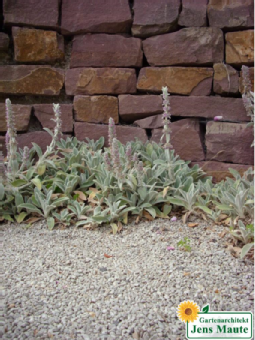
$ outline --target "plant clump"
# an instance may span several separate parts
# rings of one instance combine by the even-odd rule
[[[171,144],[171,129],[169,95],[166,87],[163,87],[163,118],[164,124],[163,135],[164,143],[133,141],[123,145],[117,138],[114,121],[110,117],[108,147],[104,147],[105,142],[103,137],[96,141],[87,139],[87,142],[78,141],[77,138],[61,138],[61,113],[59,105],[52,104],[55,115],[55,128],[53,132],[45,128],[53,139],[44,154],[38,145],[34,143],[32,148],[18,149],[16,138],[15,121],[12,111],[10,99],[6,99],[7,125],[7,156],[5,160],[0,156],[0,221],[7,221],[30,224],[42,218],[47,220],[48,227],[52,229],[57,226],[67,227],[71,225],[87,228],[107,224],[111,226],[114,234],[121,230],[123,224],[127,224],[133,216],[137,222],[144,218],[150,220],[157,218],[169,219],[174,215],[181,215],[185,224],[192,215],[208,220],[229,225],[233,236],[238,236],[241,243],[250,245],[245,250],[243,256],[249,252],[252,247],[253,237],[240,236],[239,230],[244,236],[243,225],[252,225],[253,218],[254,196],[253,190],[254,176],[251,168],[241,177],[237,171],[230,170],[235,179],[228,179],[216,184],[212,184],[212,178],[207,176],[198,165],[191,167],[176,154]]]

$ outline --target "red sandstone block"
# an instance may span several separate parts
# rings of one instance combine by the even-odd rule
[[[77,34],[94,32],[92,33],[124,33],[130,31],[132,20],[131,13],[128,0],[101,0],[93,1],[75,0],[75,4],[73,0],[62,0],[62,32],[65,34]]]
[[[132,27],[132,35],[140,37],[147,37],[155,35],[169,32],[173,30],[177,27],[177,23],[181,1],[179,0],[140,0],[134,2],[134,19]]]
[[[19,105],[15,104],[11,106],[13,111],[15,122],[15,126],[17,131],[26,131],[28,128],[32,110],[32,106],[28,105]],[[5,132],[7,131],[6,118],[6,110],[5,105],[4,103],[0,103],[0,132]]]
[[[209,0],[207,12],[208,13],[209,25],[212,26],[222,28],[250,28],[254,26],[254,0],[235,0],[229,1]]]
[[[22,0],[4,0],[3,5],[4,19],[4,23],[7,24],[24,25],[40,27],[48,27],[55,28],[58,26],[59,6],[59,0]]]
[[[191,27],[182,29],[176,32],[149,38],[143,41],[143,47],[146,58],[150,65],[155,66],[186,65],[211,65],[217,62],[223,62],[224,58],[224,40],[222,31],[220,29],[212,27]]]
[[[195,161],[204,160],[205,157],[201,140],[201,135],[199,121],[195,119],[183,119],[178,121],[171,124],[171,143],[175,151],[180,157],[181,159],[189,161]],[[152,135],[151,140],[159,144],[162,134],[162,129],[152,129]],[[163,143],[165,142],[165,138],[162,142]]]
[[[54,115],[53,106],[52,104],[35,104],[33,105],[34,109],[34,113],[37,118],[40,122],[43,128],[48,128],[52,130],[55,128],[55,122],[51,119],[54,119]],[[71,104],[62,104],[60,105],[62,124],[62,132],[66,132],[65,133],[74,131],[73,130],[73,109],[72,111],[73,105]]]
[[[0,66],[0,93],[7,94],[11,94],[22,95],[26,94],[37,95],[59,95],[64,83],[64,72],[62,69],[52,68],[48,66],[23,66],[10,65],[8,66]]]
[[[247,127],[247,124],[241,124],[221,122],[209,122],[206,126],[206,150],[207,148],[206,160],[212,160],[228,162],[236,163],[241,164],[254,164],[254,151],[251,145],[254,138],[253,133],[253,127]]]
[[[137,38],[124,37],[120,35],[94,34],[92,35],[88,34],[81,36],[76,36],[73,41],[71,60],[71,68],[82,67],[141,67],[143,59],[142,44],[141,40]]]
[[[67,70],[66,75],[65,88],[66,86],[66,93],[69,95],[78,95],[109,94],[136,93],[136,74],[134,69],[122,68],[77,68]]]

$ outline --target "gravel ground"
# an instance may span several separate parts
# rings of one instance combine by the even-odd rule
[[[185,300],[194,300],[201,308],[210,302],[210,310],[227,311],[253,311],[253,262],[248,259],[243,260],[233,257],[225,247],[227,236],[223,237],[221,233],[227,228],[200,223],[198,227],[190,228],[180,222],[159,219],[154,221],[128,225],[119,235],[112,235],[109,228],[103,227],[95,230],[75,229],[57,230],[49,231],[43,222],[28,229],[13,224],[1,226],[3,243],[4,289],[2,293],[5,299],[3,313],[5,321],[2,335],[2,339],[58,339],[116,340],[141,339],[159,340],[163,339],[182,340],[186,338],[184,324],[179,321],[176,315],[178,304]],[[190,239],[191,251],[187,252],[178,248],[176,243],[185,236]]]

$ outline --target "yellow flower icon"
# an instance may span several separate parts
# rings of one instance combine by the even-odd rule
[[[177,314],[180,320],[186,323],[187,322],[194,322],[198,317],[199,308],[197,304],[192,301],[185,301],[181,303],[180,303],[178,307]]]

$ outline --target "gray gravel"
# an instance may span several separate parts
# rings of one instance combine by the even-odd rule
[[[76,229],[57,230],[49,231],[43,222],[28,229],[24,226],[10,225],[1,226],[3,238],[4,295],[5,301],[3,314],[5,321],[2,339],[60,339],[114,340],[143,339],[158,340],[162,339],[181,340],[185,339],[185,328],[175,315],[179,303],[185,300],[193,300],[200,306],[210,303],[210,310],[227,311],[253,311],[253,262],[248,259],[243,260],[233,257],[226,248],[227,235],[222,238],[219,233],[227,229],[220,226],[209,226],[204,222],[200,222],[198,227],[190,228],[180,222],[159,219],[152,222],[145,222],[138,225],[132,224],[124,228],[122,232],[115,236],[109,233],[110,229],[105,227],[94,230]],[[191,252],[186,252],[178,248],[176,243],[185,236],[191,240]],[[176,249],[168,250],[169,245]],[[108,258],[103,255],[114,256]]]

